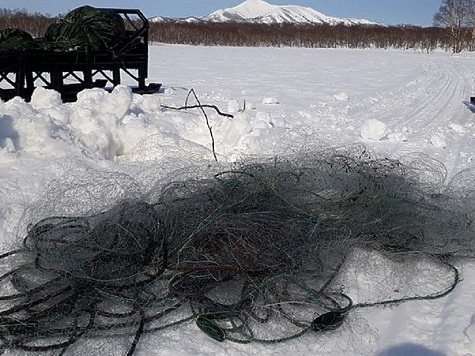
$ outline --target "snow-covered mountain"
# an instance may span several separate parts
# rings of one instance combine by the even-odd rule
[[[195,17],[179,18],[172,18],[166,17],[156,16],[154,17],[148,19],[148,20],[153,23],[170,22],[184,22],[193,23],[198,22],[202,22],[204,21],[200,18]]]
[[[220,10],[214,12],[209,15],[201,18],[206,21],[219,22],[244,22],[270,24],[275,23],[289,23],[312,24],[326,24],[335,25],[339,24],[352,25],[360,24],[371,25],[381,25],[364,19],[339,18],[327,16],[309,7],[298,6],[294,5],[284,5],[282,6],[270,4],[262,0],[246,0],[238,6]]]

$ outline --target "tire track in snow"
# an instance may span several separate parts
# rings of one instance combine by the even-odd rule
[[[429,137],[435,132],[442,134],[448,143],[445,152],[439,152],[439,157],[446,166],[450,175],[466,167],[470,160],[463,156],[470,153],[475,143],[475,127],[473,123],[474,118],[472,113],[467,106],[471,92],[471,87],[473,83],[473,65],[462,58],[453,57],[449,58],[438,58],[438,62],[433,62],[434,69],[439,75],[430,82],[438,91],[432,103],[429,97],[416,113],[415,119],[421,132],[425,132],[425,136]],[[438,81],[443,82],[442,86]]]
[[[392,128],[399,128],[405,125],[410,125],[418,130],[439,125],[442,118],[451,118],[454,105],[452,104],[456,93],[460,93],[458,78],[454,79],[454,73],[450,70],[450,66],[443,66],[431,60],[423,66],[423,71],[416,72],[414,77],[396,87],[371,97],[362,99],[360,104],[356,104],[352,109],[362,120],[371,119],[376,119],[384,122]]]
[[[434,64],[432,71],[438,74],[430,79],[426,87],[433,92],[435,87],[435,95],[428,96],[421,98],[416,98],[420,104],[414,107],[412,118],[416,120],[420,129],[425,128],[433,128],[446,125],[456,121],[461,118],[466,110],[463,104],[463,100],[465,96],[465,87],[463,83],[464,79],[460,73],[454,69],[453,65],[445,63]],[[407,117],[406,122],[410,121],[412,117]]]
[[[358,99],[351,107],[350,114],[360,124],[370,119],[375,119],[386,123],[392,133],[403,133],[407,138],[407,142],[397,147],[398,152],[426,151],[445,163],[449,171],[463,167],[467,163],[467,159],[459,157],[463,147],[469,147],[475,144],[473,122],[473,115],[466,105],[470,95],[470,89],[473,83],[471,61],[463,58],[441,56],[432,58],[428,57],[426,62],[414,69],[405,81],[401,81],[400,85],[377,94]],[[442,147],[433,147],[430,143],[431,137],[437,133],[446,140],[447,150],[441,151]],[[461,130],[453,130],[454,126]]]

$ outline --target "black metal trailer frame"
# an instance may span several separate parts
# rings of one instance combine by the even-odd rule
[[[5,101],[17,96],[29,101],[36,86],[41,86],[58,91],[61,95],[63,101],[77,101],[77,93],[83,89],[96,87],[109,88],[121,84],[121,74],[126,75],[133,82],[132,91],[140,93],[150,93],[157,92],[160,88],[160,84],[154,83],[147,85],[146,80],[148,73],[148,40],[149,22],[139,9],[103,9],[114,11],[122,17],[126,26],[126,37],[122,39],[112,48],[101,51],[89,51],[85,49],[75,49],[68,51],[41,50],[37,49],[13,50],[0,53],[0,98]]]

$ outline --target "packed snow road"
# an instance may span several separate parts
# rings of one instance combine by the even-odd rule
[[[200,47],[170,45],[150,46],[149,81],[163,83],[161,93],[147,96],[132,95],[126,87],[119,87],[111,94],[95,89],[82,93],[76,103],[61,104],[55,92],[37,89],[30,104],[16,99],[0,105],[0,236],[3,249],[12,248],[21,241],[26,221],[21,215],[31,204],[44,207],[45,201],[34,202],[42,197],[48,184],[53,187],[65,181],[73,185],[76,175],[89,178],[91,170],[104,170],[130,174],[144,190],[151,176],[155,179],[203,158],[212,159],[210,133],[200,110],[177,111],[160,106],[182,106],[190,89],[194,89],[202,103],[216,105],[223,111],[234,114],[234,119],[224,118],[212,110],[207,111],[216,145],[217,158],[223,162],[249,155],[262,156],[276,155],[304,148],[363,145],[380,156],[399,158],[414,152],[425,153],[435,158],[447,167],[449,177],[462,169],[475,167],[475,117],[468,102],[470,95],[474,94],[475,56],[469,52],[454,56],[444,52],[424,53],[410,51],[326,49]],[[411,302],[390,308],[378,308],[354,312],[341,329],[319,335],[310,335],[278,345],[218,343],[202,334],[193,323],[143,337],[136,354],[207,355],[211,354],[244,355],[402,355],[475,355],[475,264],[460,262],[463,280],[451,294],[440,300]],[[352,266],[356,277],[352,287],[355,294],[393,286],[376,286],[375,281],[358,272],[366,266]],[[112,341],[93,342],[94,354],[115,354]],[[411,280],[410,270],[406,272],[406,279]],[[398,272],[396,267],[386,275]]]

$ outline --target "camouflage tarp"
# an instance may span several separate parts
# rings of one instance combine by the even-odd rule
[[[4,51],[25,49],[38,48],[37,44],[31,35],[27,32],[20,29],[7,28],[3,29],[0,29],[0,51]]]
[[[90,6],[83,6],[69,12],[65,17],[49,27],[45,35],[45,42],[53,43],[55,47],[61,48],[65,50],[80,48],[86,48],[90,50],[100,50],[113,48],[120,40],[124,38],[126,32],[124,22],[120,15],[111,10],[94,8]]]
[[[125,38],[126,31],[124,21],[120,15],[111,10],[94,8],[90,6],[83,6],[71,11],[62,19],[56,23],[49,26],[43,38],[33,38],[28,32],[18,29],[11,29],[9,28],[0,30],[0,51],[20,50],[29,49],[37,49],[63,51],[67,51],[75,49],[85,49],[93,51],[99,51],[107,49],[111,49]]]

